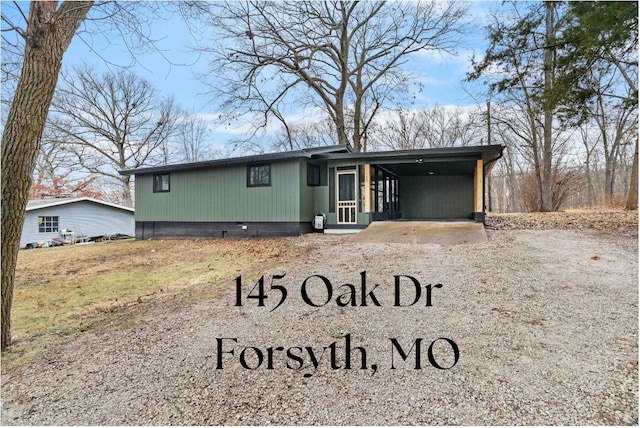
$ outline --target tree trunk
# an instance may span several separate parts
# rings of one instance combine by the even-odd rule
[[[349,43],[349,33],[348,24],[349,18],[347,10],[342,9],[341,31],[340,38],[340,54],[339,58],[340,82],[336,91],[335,112],[335,116],[338,140],[339,144],[349,145],[346,127],[345,102],[345,96],[349,79],[348,70],[348,64],[350,48]],[[355,145],[354,151],[359,152],[361,147]]]
[[[336,105],[335,119],[338,142],[340,144],[345,145],[349,144],[348,136],[346,130],[346,122],[344,112],[343,101],[337,98],[335,105]],[[355,151],[360,151],[356,146]]]
[[[517,205],[517,200],[516,196],[519,192],[518,185],[518,181],[517,176],[515,170],[513,157],[511,151],[511,144],[507,144],[505,150],[507,157],[504,164],[506,165],[507,169],[507,173],[509,181],[509,197],[508,204],[509,208],[504,211],[507,212],[514,212],[521,211],[521,207]]]
[[[554,30],[554,5],[550,2],[545,2],[545,9],[546,45],[544,49],[544,87],[545,91],[544,110],[542,165],[541,202],[540,211],[546,212],[553,211],[553,188],[552,165],[552,130],[554,110],[553,91]]]
[[[594,204],[595,200],[595,194],[593,182],[591,169],[590,162],[590,157],[591,153],[587,150],[585,165],[587,182],[587,207],[592,208]]]
[[[625,209],[630,210],[638,210],[638,139],[636,139],[635,149],[633,159],[632,166],[632,170],[629,191]]]
[[[125,176],[121,178],[122,192],[121,196],[123,205],[130,207],[134,206],[133,205],[133,200],[131,188],[131,180],[130,176]]]
[[[11,343],[10,320],[15,270],[27,202],[37,155],[48,111],[57,82],[63,56],[80,24],[84,19],[93,1],[76,2],[66,1],[56,10],[58,2],[54,1],[31,2],[25,38],[25,47],[22,70],[7,119],[2,139],[2,205],[1,224],[2,238],[1,242],[2,260],[1,349],[6,350]]]
[[[362,111],[361,102],[357,101],[354,105],[353,134],[353,138],[352,136],[354,150],[358,152],[366,151],[363,146],[363,143],[361,137],[361,117]]]
[[[605,183],[604,190],[605,202],[608,207],[612,203],[614,192],[614,187],[615,173],[614,169],[615,161],[612,155],[605,165]]]

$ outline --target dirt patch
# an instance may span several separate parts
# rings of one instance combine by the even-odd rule
[[[407,221],[382,221],[372,223],[365,229],[349,238],[349,242],[358,243],[406,243],[447,245],[476,244],[486,242],[487,237],[482,223],[466,222]]]

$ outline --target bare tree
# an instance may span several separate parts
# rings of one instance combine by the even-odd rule
[[[217,154],[215,150],[213,150],[206,144],[207,136],[209,132],[207,125],[203,118],[197,116],[193,113],[184,112],[177,120],[176,125],[176,130],[172,139],[173,145],[172,149],[174,153],[170,152],[165,156],[173,162],[179,161],[182,162],[193,162],[215,158]]]
[[[621,77],[617,72],[617,67],[608,67],[599,73],[597,69],[590,71],[592,84],[595,94],[591,101],[586,103],[584,107],[585,112],[596,126],[600,134],[600,139],[605,165],[605,176],[604,191],[605,201],[609,203],[614,193],[616,170],[618,166],[618,162],[622,154],[626,135],[638,127],[638,116],[637,103],[628,102],[633,96],[633,89],[619,82]],[[620,85],[624,92],[619,95]]]
[[[375,147],[381,149],[401,150],[416,149],[428,147],[429,142],[426,138],[426,128],[428,124],[424,119],[419,110],[410,111],[401,107],[399,107],[385,118],[386,120],[379,119],[372,133]]]
[[[420,117],[425,129],[425,138],[429,147],[442,147],[465,146],[472,144],[477,144],[483,139],[484,131],[484,119],[481,111],[477,108],[464,110],[458,106],[450,108],[441,106],[437,106],[433,108],[420,110]]]
[[[276,152],[337,144],[334,127],[331,121],[326,119],[321,121],[303,120],[281,127],[279,131],[271,139],[271,144],[270,149]]]
[[[629,191],[627,200],[625,205],[625,209],[630,210],[638,210],[638,137],[636,133],[635,143],[635,147],[632,164],[632,171],[631,175]]]
[[[3,55],[2,80],[2,107],[10,106],[3,122],[2,149],[2,241],[2,266],[1,349],[6,350],[11,344],[10,324],[15,270],[26,205],[48,111],[56,87],[63,56],[74,36],[84,24],[89,37],[86,43],[91,46],[91,34],[100,34],[86,29],[93,23],[106,35],[111,29],[130,36],[123,40],[127,47],[144,45],[148,49],[155,49],[155,43],[141,29],[145,20],[153,16],[135,13],[141,2],[104,2],[94,8],[94,1],[38,1],[29,3],[28,14],[17,1],[9,8],[6,3],[1,7],[3,48],[10,45],[12,54],[12,67],[5,67]],[[156,3],[143,3],[145,7],[155,7]],[[88,12],[96,11],[87,21]],[[10,9],[15,12],[12,17],[9,13]],[[8,38],[10,32],[15,38]]]
[[[372,136],[375,147],[397,150],[415,149],[419,148],[465,146],[471,144],[477,144],[482,140],[483,126],[483,117],[479,109],[465,109],[457,107],[436,106],[432,108],[409,110],[402,108],[396,109],[393,113],[383,118],[379,118]]]
[[[25,41],[21,72],[2,135],[2,274],[2,312],[1,347],[4,352],[11,344],[10,319],[15,269],[30,185],[49,106],[56,86],[63,55],[77,30],[94,2],[86,1],[57,3],[59,2],[30,2],[26,30],[11,24]]]
[[[29,199],[34,199],[46,197],[60,197],[68,194],[78,196],[102,197],[100,190],[96,187],[97,181],[95,176],[91,177],[81,171],[81,166],[68,156],[66,152],[60,150],[58,144],[59,138],[47,138],[47,131],[45,131],[39,152],[34,173],[34,181],[30,190]]]
[[[520,181],[518,177],[519,167],[517,154],[513,148],[509,137],[510,133],[504,128],[500,127],[496,127],[495,131],[496,137],[496,141],[501,141],[505,146],[503,153],[503,160],[495,164],[492,170],[492,186],[486,190],[494,193],[491,197],[492,201],[496,201],[492,204],[491,211],[504,212],[518,212],[523,210],[522,200],[520,186]]]
[[[99,73],[89,66],[74,68],[74,73],[63,74],[64,84],[57,90],[52,106],[52,113],[49,124],[59,138],[58,148],[70,153],[84,170],[90,173],[107,177],[121,184],[121,203],[132,206],[131,177],[119,175],[119,170],[163,163],[167,160],[163,155],[163,149],[175,128],[177,109],[172,98],[162,98],[149,82],[125,70],[115,73]]]
[[[146,52],[158,52],[168,63],[172,63],[157,47],[158,39],[147,31],[154,20],[164,19],[168,3],[158,2],[125,2],[105,1],[94,4],[75,32],[74,39],[86,46],[96,58],[108,66],[118,68],[128,68],[135,64],[145,66],[137,61],[138,54]],[[1,12],[2,18],[2,59],[1,63],[2,101],[2,125],[4,126],[22,67],[25,48],[25,33],[28,22],[29,11],[24,9],[25,2],[7,1],[2,4]],[[100,45],[102,40],[107,40],[110,45],[120,45],[124,52],[129,51],[130,55],[120,55],[116,58],[106,58],[101,50],[95,49],[94,45]]]
[[[540,170],[536,169],[536,165],[540,165],[540,149],[543,139],[543,113],[539,110],[533,109],[526,99],[515,98],[510,100],[492,104],[492,115],[493,143],[500,143],[506,145],[505,158],[506,175],[510,181],[510,195],[517,195],[522,199],[523,209],[538,211],[541,205]],[[572,129],[568,129],[563,123],[557,122],[551,128],[551,137],[552,144],[549,156],[553,161],[551,167],[552,201],[551,209],[555,210],[563,202],[567,195],[567,189],[559,188],[565,185],[572,186],[575,182],[573,176],[563,179],[564,175],[562,168],[573,147],[574,133]],[[513,199],[509,204],[514,207],[520,206]]]
[[[553,128],[558,117],[562,88],[556,86],[555,82],[563,72],[557,65],[555,59],[561,49],[561,45],[557,39],[565,22],[565,7],[559,3],[547,2],[528,4],[524,7],[514,2],[510,15],[493,16],[493,23],[488,27],[490,45],[482,61],[474,64],[474,71],[468,76],[472,81],[484,75],[489,82],[491,90],[498,94],[504,95],[524,106],[520,111],[525,114],[527,129],[526,135],[521,135],[528,147],[539,194],[539,211],[553,211],[553,177],[554,151]]]
[[[2,27],[1,38],[2,60],[0,63],[1,67],[2,103],[2,113],[1,117],[3,128],[11,103],[11,97],[6,94],[13,94],[20,76],[22,64],[22,56],[24,52],[24,31],[9,14],[5,3],[2,9]],[[26,22],[28,18],[26,16],[20,5],[14,2],[16,14],[20,15],[22,19]]]
[[[336,139],[341,144],[351,143],[356,151],[363,150],[365,138],[373,119],[383,106],[406,90],[410,77],[402,68],[410,54],[425,50],[452,51],[457,42],[466,8],[456,3],[430,2],[355,2],[350,1],[298,2],[251,1],[247,2],[228,2],[207,8],[200,4],[186,11],[206,20],[213,37],[199,49],[212,55],[213,73],[226,79],[222,84],[217,81],[213,93],[224,100],[223,109],[249,117],[255,130],[268,126],[271,120],[277,120],[287,129],[286,111],[315,106],[321,107],[335,125]]]
[[[580,140],[584,147],[584,165],[587,189],[587,198],[586,205],[591,208],[595,202],[595,189],[593,181],[594,154],[601,141],[601,135],[592,131],[589,123],[585,122],[579,126],[579,130]]]

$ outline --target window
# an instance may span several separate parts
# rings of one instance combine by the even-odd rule
[[[371,204],[371,211],[381,213],[386,212],[395,213],[399,212],[398,186],[398,177],[389,172],[374,165],[371,166],[371,186],[370,190]]]
[[[252,165],[247,167],[247,187],[271,186],[270,173],[270,164],[264,164],[262,165]]]
[[[44,233],[59,232],[59,216],[38,216],[39,233]]]
[[[307,164],[307,186],[320,186],[321,184],[320,174],[320,170],[319,166],[312,164]]]
[[[160,192],[170,192],[170,174],[154,174],[153,179],[153,193]]]

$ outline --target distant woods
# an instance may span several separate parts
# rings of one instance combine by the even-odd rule
[[[566,206],[625,205],[637,209],[637,160],[633,163],[638,143],[638,2],[548,2],[524,3],[512,2],[494,14],[487,30],[489,46],[483,58],[475,61],[467,79],[485,83],[494,106],[492,128],[493,142],[507,145],[505,160],[498,164],[492,177],[489,209],[501,211],[554,211]]]
[[[190,162],[223,156],[209,147],[211,129],[222,124],[238,125],[247,132],[228,143],[226,156],[287,150],[348,142],[355,150],[372,151],[492,144],[506,145],[503,159],[497,162],[487,182],[487,209],[491,211],[553,211],[568,207],[637,206],[637,186],[633,155],[637,152],[637,3],[633,2],[515,2],[496,5],[484,33],[489,48],[473,60],[466,79],[485,91],[475,94],[477,105],[418,107],[413,103],[421,90],[418,75],[407,66],[413,53],[455,53],[463,37],[469,37],[467,3],[265,2],[185,3],[178,6],[202,44],[195,47],[211,67],[200,78],[219,120],[215,123],[178,106],[172,98],[123,67],[106,74],[84,64],[65,70],[59,81],[37,159],[31,196],[76,194],[95,196],[132,206],[132,184],[118,170],[169,163]]]
[[[179,107],[171,96],[164,96],[147,81],[126,70],[114,72],[99,72],[86,64],[63,73],[53,101],[38,158],[32,197],[72,195],[97,197],[133,207],[133,191],[129,176],[123,176],[117,171],[136,168],[144,166],[204,160],[214,155],[204,144],[208,131],[203,120]]]
[[[468,4],[428,2],[252,2],[185,5],[182,10],[202,39],[198,49],[212,67],[200,77],[222,112],[221,122],[247,128],[247,135],[232,142],[238,152],[280,151],[318,145],[348,143],[357,151],[390,150],[482,144],[505,144],[504,159],[497,163],[488,182],[487,209],[495,211],[554,211],[570,206],[624,206],[637,192],[633,158],[637,148],[637,41],[638,7],[636,2],[505,2],[494,7],[484,34],[489,48],[478,58],[474,58],[466,80],[480,90],[474,94],[479,103],[473,107],[439,106],[421,109],[413,104],[420,91],[420,75],[408,67],[412,53],[454,54],[463,37],[474,37],[468,31]]]

